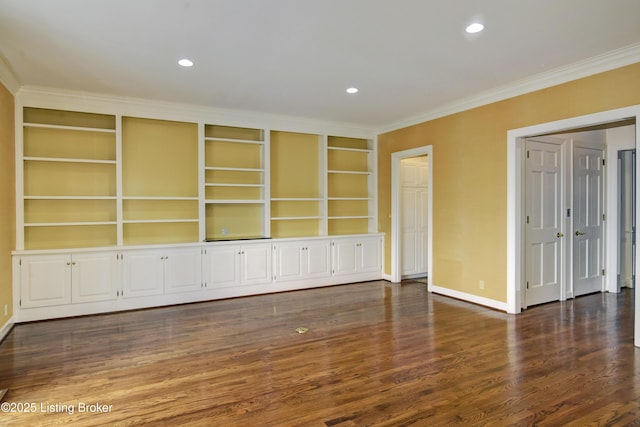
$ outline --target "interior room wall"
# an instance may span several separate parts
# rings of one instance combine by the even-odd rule
[[[386,242],[391,241],[391,155],[395,152],[428,145],[433,145],[433,270],[430,274],[430,282],[438,286],[502,302],[506,302],[507,286],[507,130],[634,105],[640,104],[640,62],[631,65],[465,111],[382,134],[378,136],[378,167],[379,229],[386,234]],[[391,257],[391,245],[385,245],[385,273],[390,275]],[[479,288],[481,279],[484,283],[484,289]]]
[[[15,122],[14,117],[14,96],[0,83],[0,334],[13,315],[12,298],[12,269],[11,252],[15,247],[15,163],[14,148],[15,144],[14,131]]]

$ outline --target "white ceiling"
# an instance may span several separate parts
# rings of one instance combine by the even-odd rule
[[[640,42],[640,0],[217,0],[0,0],[0,57],[8,63],[21,85],[46,87],[192,104],[216,108],[311,118],[381,128],[459,100]],[[463,28],[475,19],[485,24],[485,31],[470,37]],[[177,66],[178,58],[190,57],[196,65],[188,69]],[[361,89],[357,95],[348,95],[344,90],[351,85]]]

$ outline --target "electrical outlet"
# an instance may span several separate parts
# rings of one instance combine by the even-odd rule
[[[229,232],[228,228],[222,228],[221,230],[221,234],[224,236],[228,235],[229,233]]]
[[[484,280],[480,280],[479,283],[479,288],[481,289],[485,289],[485,282]]]
[[[5,304],[4,307],[4,316],[7,316],[8,314],[8,304]]]

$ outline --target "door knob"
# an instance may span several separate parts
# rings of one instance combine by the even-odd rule
[[[564,237],[564,234],[560,232],[559,231],[556,235],[557,239],[558,238]]]
[[[578,230],[576,232],[575,230],[575,235],[578,236],[584,235],[587,233],[583,232],[582,232]]]

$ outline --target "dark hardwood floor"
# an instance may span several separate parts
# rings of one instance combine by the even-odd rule
[[[381,281],[140,311],[17,325],[0,346],[0,388],[9,388],[0,417],[0,425],[133,425],[294,426],[493,426],[640,425],[640,350],[633,347],[633,291],[626,290],[620,294],[596,294],[561,303],[538,306],[514,316],[428,293],[424,284],[414,280],[394,285]],[[310,329],[305,334],[296,333],[298,326]]]

